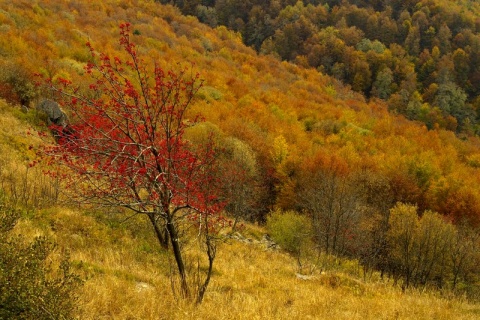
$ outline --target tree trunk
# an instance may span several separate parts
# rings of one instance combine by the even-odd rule
[[[232,233],[236,231],[236,228],[239,218],[238,216],[235,216],[234,222],[232,226]]]
[[[168,250],[169,245],[168,244],[168,231],[165,232],[165,234],[162,234],[162,232],[159,227],[156,220],[155,219],[155,215],[153,214],[148,214],[148,217],[154,229],[156,237],[160,244],[162,248]]]
[[[213,268],[213,264],[216,254],[216,248],[215,244],[211,241],[210,237],[207,235],[206,237],[207,253],[209,261],[209,266],[207,275],[203,285],[200,288],[197,298],[197,304],[200,304],[203,300],[204,295],[208,286],[211,276]]]
[[[167,228],[169,235],[178,271],[180,276],[182,292],[184,298],[188,298],[190,295],[188,286],[187,281],[185,265],[183,259],[179,242],[177,231],[174,223],[170,214],[167,218]]]

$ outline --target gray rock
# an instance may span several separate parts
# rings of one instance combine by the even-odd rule
[[[243,243],[260,245],[264,247],[267,250],[280,250],[280,246],[271,239],[268,234],[264,234],[261,240],[255,240],[251,238],[248,238],[238,232],[236,232],[228,236],[230,238]]]
[[[152,290],[153,288],[150,284],[143,282],[136,282],[135,287],[136,292],[142,292]]]
[[[68,126],[68,118],[64,111],[60,108],[59,104],[54,101],[47,99],[41,102],[37,105],[36,109],[43,112],[47,115],[49,121],[54,124],[59,126],[66,127]]]
[[[281,249],[280,248],[280,247],[277,243],[272,240],[268,234],[264,234],[261,242],[265,245],[266,249],[277,250]]]
[[[305,275],[297,273],[296,272],[296,277],[300,280],[308,281],[309,280],[315,279],[315,277],[310,275],[309,277],[309,275]]]

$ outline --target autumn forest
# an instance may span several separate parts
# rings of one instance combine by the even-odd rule
[[[241,319],[246,318],[279,319],[305,318],[372,319],[384,318],[473,319],[480,313],[480,5],[476,1],[416,0],[409,1],[177,0],[146,1],[0,0],[0,279],[0,318],[38,319]],[[56,123],[45,106],[58,106],[64,120]]]

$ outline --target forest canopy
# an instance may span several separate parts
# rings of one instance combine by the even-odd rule
[[[204,1],[198,0],[183,1],[161,0],[162,3],[172,3],[180,7],[184,14],[195,15],[201,21],[213,27],[223,25],[240,33],[244,43],[262,54],[272,54],[281,59],[307,67],[312,67],[341,81],[368,98],[379,98],[388,102],[390,110],[405,115],[408,119],[422,121],[430,129],[437,127],[449,129],[458,133],[479,134],[480,80],[480,34],[479,5],[474,1],[415,0],[411,1],[358,1],[354,0],[334,1],[306,0],[302,1],[288,0],[267,1],[219,0]]]

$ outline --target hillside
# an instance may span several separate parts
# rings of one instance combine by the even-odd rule
[[[157,251],[157,244],[142,222],[136,221],[121,224],[118,220],[110,218],[106,220],[91,213],[57,208],[37,212],[17,226],[17,232],[30,235],[46,234],[55,239],[63,249],[68,249],[76,270],[85,281],[79,293],[77,316],[81,319],[280,319],[304,318],[321,319],[325,318],[346,319],[419,319],[477,319],[480,311],[480,306],[459,298],[445,297],[438,293],[413,290],[402,293],[401,289],[393,287],[391,281],[383,282],[375,278],[365,282],[358,279],[358,265],[350,262],[333,264],[320,274],[320,270],[315,271],[310,280],[302,280],[296,277],[296,261],[283,252],[265,250],[265,245],[229,240],[220,247],[214,275],[210,288],[202,305],[196,306],[175,299],[171,292],[167,257]],[[263,230],[256,227],[248,227],[247,237],[256,240],[261,238]]]
[[[180,16],[175,9],[148,2],[139,2],[135,7],[127,5],[99,4],[45,2],[36,5],[21,1],[15,4],[4,4],[2,58],[5,99],[14,105],[22,103],[34,105],[38,99],[48,97],[48,93],[35,90],[34,84],[37,80],[32,74],[39,73],[53,78],[64,77],[81,86],[83,67],[90,57],[85,42],[90,41],[97,49],[119,55],[117,23],[124,20],[138,21],[134,24],[134,38],[142,51],[163,66],[193,62],[205,82],[194,110],[202,113],[210,124],[218,128],[221,135],[235,137],[253,149],[258,166],[260,185],[269,190],[258,203],[260,218],[276,203],[287,209],[296,207],[295,202],[285,197],[294,196],[296,183],[303,170],[302,164],[320,154],[341,158],[353,173],[361,168],[379,175],[394,189],[392,202],[401,201],[418,204],[421,210],[431,209],[448,216],[453,220],[468,219],[475,223],[479,216],[478,173],[478,139],[474,137],[459,139],[447,130],[429,130],[423,126],[388,113],[385,105],[377,99],[366,104],[362,97],[345,88],[334,80],[315,71],[280,62],[269,56],[259,56],[252,50],[242,45],[238,36],[222,27],[214,30],[196,22],[194,18]],[[288,155],[281,164],[274,163],[272,145],[284,139]],[[453,194],[463,207],[456,208],[441,198]]]
[[[478,76],[479,6],[473,1],[416,0],[412,1],[296,1],[284,0],[269,2],[252,0],[248,1],[175,1],[165,0],[161,3],[174,3],[180,7],[183,13],[197,16],[199,20],[212,26],[223,25],[240,33],[244,43],[254,48],[259,52],[273,54],[282,59],[304,66],[313,67],[349,85],[354,90],[372,98],[379,98],[388,102],[389,108],[411,119],[422,121],[430,128],[437,126],[465,134],[476,134],[478,119]]]
[[[476,319],[480,311],[479,305],[436,292],[411,289],[406,292],[394,286],[391,280],[381,281],[376,275],[365,282],[360,278],[361,269],[357,262],[338,259],[326,260],[309,273],[305,281],[297,276],[298,268],[296,259],[281,251],[267,248],[262,239],[266,229],[251,225],[246,225],[241,237],[229,239],[220,246],[213,281],[203,304],[198,307],[174,298],[170,289],[169,258],[160,251],[150,229],[139,219],[124,220],[124,215],[106,215],[99,211],[71,209],[59,206],[53,207],[45,201],[41,209],[28,209],[14,230],[28,238],[44,234],[58,243],[54,259],[58,259],[58,255],[68,251],[75,271],[85,281],[79,292],[77,316],[82,319],[286,319],[296,318],[375,319],[381,318],[414,319]],[[13,186],[21,186],[22,180],[17,184],[6,176],[7,171],[18,177],[23,177],[22,159],[26,156],[27,143],[39,143],[26,134],[37,120],[28,119],[20,112],[15,112],[2,102],[0,110],[0,120],[2,124],[2,155],[9,155],[2,160],[2,190],[9,189]],[[34,179],[30,179],[29,198],[33,200],[40,198],[33,191]],[[29,207],[28,203],[18,204]],[[6,171],[5,165],[11,166]]]
[[[72,267],[85,281],[80,290],[78,317],[82,319],[231,319],[254,318],[270,319],[305,318],[367,319],[388,318],[411,319],[475,319],[480,313],[478,304],[479,286],[478,228],[480,224],[480,140],[473,135],[458,135],[439,126],[430,127],[389,112],[386,101],[365,98],[337,80],[314,69],[281,61],[270,55],[260,55],[242,43],[241,35],[222,26],[213,29],[191,17],[181,16],[179,9],[150,1],[54,1],[0,1],[0,167],[1,197],[24,212],[13,232],[30,237],[43,234],[57,241],[61,253],[69,250]],[[32,164],[43,145],[53,143],[45,124],[45,116],[33,110],[21,111],[21,104],[31,109],[44,98],[59,98],[43,87],[35,85],[39,78],[66,79],[87,92],[88,82],[84,68],[91,59],[87,41],[97,50],[124,59],[125,55],[118,43],[119,25],[124,22],[132,23],[132,38],[143,58],[167,69],[192,63],[203,79],[203,86],[195,96],[189,115],[200,112],[206,121],[185,133],[194,144],[211,132],[222,147],[220,159],[234,169],[219,172],[226,195],[226,216],[246,223],[239,230],[250,242],[227,237],[219,246],[211,282],[202,305],[194,306],[174,296],[171,289],[173,258],[157,244],[143,216],[132,217],[121,209],[69,206],[61,202],[67,194],[62,182],[42,173],[47,167]],[[270,219],[267,231],[265,224],[272,210],[301,212],[306,224],[300,227],[313,230],[311,236],[289,252],[266,249],[260,241],[264,233],[276,231]],[[395,217],[413,218],[414,248],[430,248],[430,240],[435,251],[415,251],[423,260],[416,261],[421,268],[430,265],[428,272],[406,275],[401,271],[398,244],[403,234]],[[196,257],[200,254],[187,230],[184,244],[187,256]],[[336,232],[325,232],[327,225],[336,222]],[[303,280],[295,275],[299,272],[307,273],[312,279]],[[455,259],[463,254],[465,258],[458,263]]]

